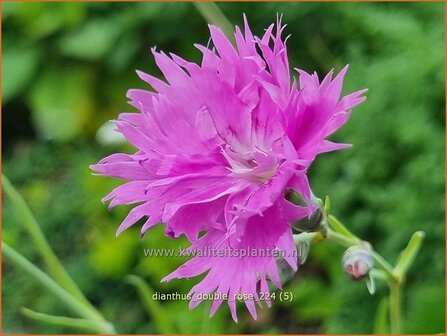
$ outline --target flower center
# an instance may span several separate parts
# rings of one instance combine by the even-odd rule
[[[276,157],[270,153],[259,150],[254,151],[238,152],[229,147],[223,150],[223,154],[226,158],[231,168],[230,169],[234,174],[260,183],[264,183],[270,180],[276,173],[278,166],[278,161]]]

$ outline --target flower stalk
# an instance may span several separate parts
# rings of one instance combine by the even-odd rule
[[[407,246],[401,253],[394,267],[384,258],[371,247],[370,251],[371,255],[374,260],[374,267],[371,271],[370,276],[372,278],[384,280],[387,284],[390,292],[389,297],[389,314],[390,330],[391,334],[398,334],[402,333],[402,301],[403,291],[406,274],[417,255],[422,243],[425,234],[421,231],[417,231],[411,238]],[[295,243],[298,244],[302,239],[299,237],[305,234],[305,239],[313,243],[325,239],[331,241],[348,248],[355,246],[359,246],[365,242],[348,230],[344,224],[334,216],[329,213],[330,209],[329,199],[327,197],[324,203],[318,198],[321,209],[324,213],[323,217],[325,222],[322,226],[320,232],[302,233],[294,236]]]
[[[401,307],[401,295],[403,284],[398,282],[388,282],[389,287],[390,291],[389,301],[390,309],[390,328],[392,334],[401,334],[401,320],[402,316]]]

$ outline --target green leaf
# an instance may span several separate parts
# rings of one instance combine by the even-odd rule
[[[387,273],[380,269],[374,268],[370,270],[370,276],[377,280],[380,280],[385,282],[388,281],[388,277]]]
[[[330,213],[331,205],[329,196],[325,196],[325,199],[323,209],[325,214],[328,215]]]
[[[389,332],[389,324],[388,320],[389,308],[389,299],[388,297],[384,297],[380,302],[377,309],[374,322],[374,329],[373,333],[376,334],[388,334]]]
[[[2,175],[2,187],[12,206],[13,211],[16,215],[19,221],[30,235],[37,250],[42,257],[50,273],[62,287],[72,295],[80,302],[84,305],[89,307],[90,310],[95,311],[95,310],[66,271],[54,253],[33,214],[22,197],[10,182],[6,176]],[[102,318],[98,312],[93,313],[99,318]]]
[[[113,327],[107,322],[102,322],[85,319],[74,318],[70,317],[62,316],[57,316],[36,312],[27,308],[23,307],[21,310],[22,314],[36,321],[64,327],[74,328],[78,331],[84,330],[89,332],[102,333],[106,330],[113,330]]]
[[[87,319],[97,319],[97,313],[91,310],[90,307],[86,306],[78,300],[37,267],[4,242],[2,240],[2,255],[9,261],[29,274],[30,276],[55,295],[75,313]]]
[[[99,60],[105,57],[114,46],[117,39],[122,32],[121,29],[121,25],[116,22],[115,18],[110,18],[106,19],[96,19],[87,21],[85,25],[61,38],[58,44],[62,53],[67,56],[93,61]]]
[[[376,290],[375,278],[370,274],[365,278],[367,288],[369,293],[372,295],[374,295]]]
[[[173,324],[174,319],[170,317],[169,313],[165,310],[163,306],[153,299],[154,292],[150,286],[140,277],[135,275],[129,275],[125,278],[128,282],[136,287],[139,293],[142,302],[149,316],[149,317],[153,318],[159,332],[163,334],[171,334],[176,333],[174,329]]]
[[[416,231],[412,236],[407,246],[400,254],[394,271],[400,276],[405,276],[408,270],[411,266],[419,251],[422,244],[423,238],[424,240],[425,233],[421,231]]]
[[[5,104],[12,99],[24,91],[24,90],[29,84],[36,72],[40,61],[40,50],[34,47],[20,48],[12,45],[3,48],[2,63],[2,104]]]
[[[34,85],[30,95],[30,99],[33,120],[39,132],[43,137],[60,141],[68,141],[79,135],[84,129],[84,127],[93,111],[92,88],[92,78],[90,73],[85,68],[73,68],[71,69],[62,69],[58,70],[54,69],[47,70]]]

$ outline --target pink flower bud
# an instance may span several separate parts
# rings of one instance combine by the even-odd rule
[[[367,276],[373,266],[374,262],[370,248],[367,244],[362,245],[352,246],[346,250],[343,256],[342,261],[343,270],[348,276],[354,280],[358,280],[362,279]]]

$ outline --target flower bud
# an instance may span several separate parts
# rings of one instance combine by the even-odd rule
[[[311,194],[311,198],[310,203],[315,205],[315,211],[308,217],[303,218],[299,220],[294,221],[290,223],[295,232],[315,232],[324,230],[326,222],[326,214],[323,209],[323,205],[320,199]],[[308,206],[304,200],[301,194],[290,189],[288,189],[285,196],[288,201],[296,205],[304,207]]]
[[[362,279],[368,275],[373,266],[374,262],[370,247],[365,242],[365,244],[354,246],[349,247],[345,252],[342,259],[342,266],[344,271],[348,276],[354,280],[358,280]]]
[[[323,212],[321,208],[317,208],[312,214],[309,218],[306,217],[300,220],[292,222],[291,225],[294,230],[301,232],[316,232],[321,230],[324,225],[323,224],[324,220],[324,216]]]

